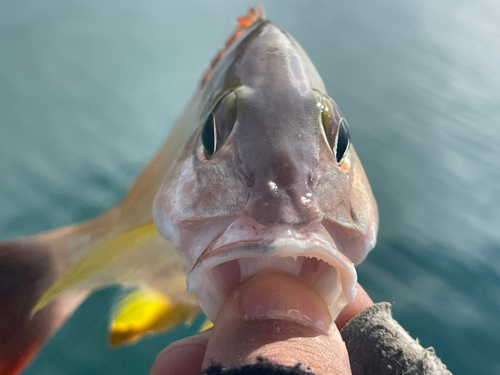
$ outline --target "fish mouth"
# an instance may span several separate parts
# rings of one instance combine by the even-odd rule
[[[332,318],[335,318],[344,306],[355,299],[357,276],[354,265],[345,255],[340,252],[331,236],[321,223],[314,223],[300,229],[279,225],[268,227],[263,226],[251,219],[245,217],[235,220],[200,256],[187,277],[187,290],[197,294],[202,309],[209,319],[213,321],[226,298],[243,283],[260,272],[266,270],[277,270],[297,276],[308,283],[322,296],[329,308]]]

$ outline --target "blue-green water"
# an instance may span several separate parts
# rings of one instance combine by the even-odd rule
[[[500,374],[500,113],[500,4],[496,0],[350,1],[263,1],[268,17],[290,32],[302,45],[316,65],[330,93],[349,120],[356,149],[361,158],[379,204],[381,223],[378,246],[359,268],[359,279],[375,300],[395,301],[394,316],[425,346],[433,346],[454,374]],[[110,207],[126,194],[127,187],[160,145],[173,121],[187,101],[209,61],[233,28],[231,21],[252,3],[244,1],[200,1],[170,3],[156,0],[16,1],[0,1],[0,239],[29,234],[88,219]],[[134,346],[113,350],[106,348],[106,323],[114,289],[97,292],[79,309],[25,373],[30,374],[146,374],[158,351],[172,341],[194,331],[181,327],[170,334],[147,339]]]

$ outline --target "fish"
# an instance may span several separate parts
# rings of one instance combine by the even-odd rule
[[[122,201],[95,219],[46,232],[0,243],[0,375],[14,375],[22,371],[66,320],[93,291],[109,285],[122,285],[124,292],[111,313],[108,340],[112,346],[131,344],[147,334],[165,331],[181,323],[189,324],[202,312],[212,322],[225,299],[244,282],[263,270],[275,269],[298,276],[315,288],[325,300],[334,318],[347,303],[355,300],[357,277],[355,266],[363,261],[376,242],[378,223],[377,205],[361,163],[352,144],[347,121],[336,103],[328,94],[322,79],[304,50],[288,33],[265,17],[259,4],[237,20],[235,30],[209,65],[188,105],[172,127],[164,144],[137,178]]]

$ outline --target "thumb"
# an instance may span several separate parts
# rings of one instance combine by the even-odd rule
[[[286,366],[295,366],[300,363],[303,369],[318,374],[351,374],[348,354],[337,327],[332,321],[329,311],[323,299],[311,286],[294,276],[279,272],[273,271],[259,274],[244,284],[225,301],[218,314],[207,347],[203,364],[204,369],[216,364],[224,367],[243,366],[257,363],[260,356],[272,362]]]

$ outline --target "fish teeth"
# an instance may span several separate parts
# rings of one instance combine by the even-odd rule
[[[302,264],[302,262],[296,260],[296,257],[292,256],[282,257],[270,256],[272,257],[241,258],[239,261],[241,280],[243,282],[260,272],[269,269],[275,269],[295,275],[299,274]]]

